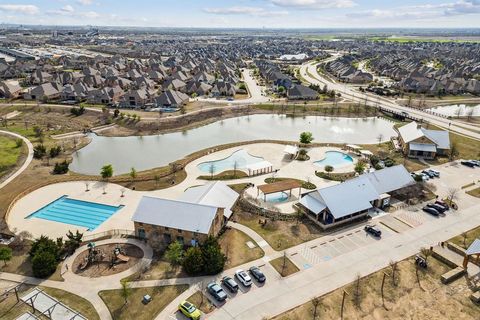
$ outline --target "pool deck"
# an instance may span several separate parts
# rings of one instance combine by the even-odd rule
[[[327,151],[340,151],[340,148],[326,147],[313,148],[309,150],[310,161],[291,161],[283,152],[285,145],[268,143],[258,143],[232,148],[209,154],[188,164],[185,169],[187,173],[186,179],[179,184],[170,188],[147,192],[130,190],[116,184],[101,182],[92,182],[89,186],[90,191],[86,192],[85,182],[67,182],[50,185],[36,190],[19,200],[13,207],[7,218],[8,226],[17,233],[24,230],[30,231],[35,238],[45,234],[51,237],[62,237],[70,230],[78,230],[86,235],[98,233],[115,229],[134,230],[131,218],[142,196],[146,195],[171,199],[176,199],[189,187],[201,185],[209,182],[204,180],[198,180],[197,177],[206,174],[197,168],[198,163],[226,158],[239,149],[243,149],[254,156],[259,156],[272,163],[274,168],[279,170],[275,177],[294,178],[309,181],[315,184],[317,188],[332,185],[338,183],[320,178],[315,175],[315,170],[319,171],[323,169],[313,162],[323,159]],[[64,195],[68,195],[70,198],[115,206],[123,205],[123,207],[98,227],[91,231],[81,227],[56,222],[37,218],[25,219],[29,215]],[[226,181],[227,184],[232,184],[248,182],[258,185],[264,184],[265,178],[272,177],[272,173],[258,176]],[[289,213],[293,212],[292,205],[295,201],[274,204],[283,212]],[[354,164],[339,168],[334,172],[346,172],[353,171]],[[251,188],[246,192],[256,194],[256,188]],[[298,190],[294,190],[293,194],[298,198]],[[125,190],[125,196],[121,197],[121,190]],[[102,194],[105,188],[106,194]]]

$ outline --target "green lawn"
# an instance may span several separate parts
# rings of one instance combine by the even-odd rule
[[[18,146],[15,138],[7,137],[9,136],[0,135],[0,177],[6,174],[15,166],[21,157],[22,153],[26,152],[26,148],[22,140],[22,145]]]
[[[128,303],[124,305],[124,299],[121,295],[121,290],[109,290],[99,292],[99,295],[107,306],[114,320],[129,320],[133,319],[138,320],[149,320],[153,319],[174,299],[179,295],[188,289],[188,285],[179,285],[177,286],[172,286],[154,287],[130,289],[130,295],[128,298]],[[143,295],[149,295],[152,297],[152,301],[146,305],[142,303]]]
[[[477,227],[465,233],[466,237],[462,235],[458,235],[455,237],[449,240],[451,242],[465,249],[469,247],[472,242],[476,239],[480,239],[480,227]]]
[[[193,294],[193,295],[186,299],[189,302],[193,304],[200,310],[205,314],[207,314],[211,312],[216,308],[213,304],[209,302],[207,298],[202,292],[198,291]]]

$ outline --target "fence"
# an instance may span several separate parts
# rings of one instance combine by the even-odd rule
[[[134,230],[120,229],[114,229],[110,230],[93,234],[84,236],[82,239],[82,243],[86,243],[91,242],[95,240],[99,240],[111,238],[115,237],[128,238],[137,238]]]

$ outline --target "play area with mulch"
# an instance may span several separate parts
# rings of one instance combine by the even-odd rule
[[[119,244],[115,243],[97,246],[93,243],[88,243],[88,249],[80,253],[75,259],[72,266],[72,271],[76,274],[92,278],[106,276],[116,274],[124,271],[132,267],[142,259],[144,254],[142,249],[135,245],[123,243]]]

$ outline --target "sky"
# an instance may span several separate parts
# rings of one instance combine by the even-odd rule
[[[416,28],[420,27],[431,28],[480,28],[480,0],[300,0],[120,0],[0,0],[0,23],[56,25],[128,26],[161,27],[266,28],[372,28],[379,27],[402,28]]]

